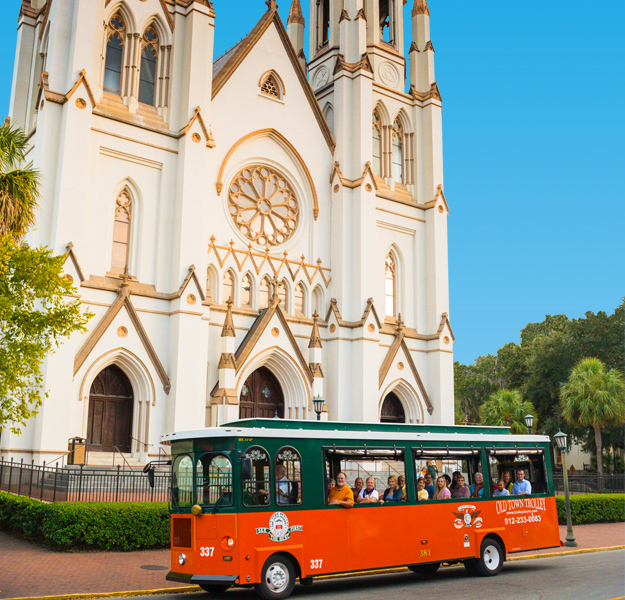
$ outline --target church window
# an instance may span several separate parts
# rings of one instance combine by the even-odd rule
[[[247,239],[264,247],[279,245],[285,242],[294,235],[298,225],[300,209],[298,200],[286,178],[278,171],[270,167],[259,165],[254,165],[241,170],[235,177],[229,188],[228,197],[228,209],[235,226]]]
[[[241,306],[248,309],[252,307],[253,292],[252,281],[250,274],[244,276],[242,283],[241,292]]]
[[[261,91],[262,93],[275,98],[280,99],[280,89],[278,84],[275,80],[273,75],[269,74],[264,80],[261,86]]]
[[[318,285],[314,290],[312,295],[313,301],[313,311],[317,313],[323,319],[324,304],[323,297],[323,291]]]
[[[278,285],[278,289],[277,291],[280,305],[285,312],[288,312],[288,289],[286,281],[282,280]]]
[[[319,21],[318,28],[318,47],[320,48],[329,42],[330,26],[330,0],[317,0],[318,16]]]
[[[155,30],[150,26],[145,32],[142,39],[142,45],[139,88],[139,102],[151,106],[155,106],[156,76],[156,72],[158,52],[158,37]]]
[[[381,167],[382,165],[381,156],[382,158],[381,143],[382,138],[381,133],[382,129],[380,117],[377,110],[373,112],[372,133],[372,165],[373,173],[378,176],[382,177],[382,172]]]
[[[106,53],[104,73],[104,91],[117,95],[121,95],[121,88],[123,57],[125,30],[125,26],[119,14],[115,14],[110,20],[107,29],[107,38]]]
[[[295,293],[294,297],[295,303],[295,314],[302,316],[305,314],[305,298],[304,289],[302,284],[298,284],[295,289]]]
[[[120,273],[127,270],[129,254],[131,216],[132,214],[132,201],[128,190],[124,189],[119,194],[116,201],[113,240],[113,247],[111,269],[114,272]]]
[[[392,151],[392,178],[399,183],[404,183],[403,163],[404,159],[403,138],[403,131],[402,126],[399,120],[396,120],[393,126]]]
[[[264,309],[269,306],[270,298],[270,286],[269,282],[267,278],[262,278],[259,289],[259,309]]]
[[[385,263],[385,313],[387,317],[396,317],[396,261],[392,252],[388,254]]]
[[[230,299],[234,300],[234,277],[232,272],[229,269],[225,274],[223,279],[222,292],[222,303],[226,303]]]

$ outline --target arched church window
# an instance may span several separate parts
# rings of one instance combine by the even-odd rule
[[[156,72],[158,52],[158,35],[153,27],[148,27],[145,32],[142,39],[139,91],[139,102],[152,106],[155,106],[156,76]]]
[[[226,303],[230,299],[234,300],[234,275],[229,269],[224,275],[222,289],[222,303]]]
[[[317,312],[318,315],[322,318],[324,318],[324,311],[323,292],[319,285],[313,290],[313,312]]]
[[[303,316],[305,313],[305,297],[303,285],[301,283],[296,286],[294,295],[295,313],[297,315]]]
[[[281,100],[284,93],[284,87],[278,75],[274,72],[270,72],[261,78],[261,84],[260,86],[262,94]]]
[[[396,317],[396,261],[392,252],[387,255],[385,263],[385,314],[389,317]]]
[[[245,275],[242,281],[241,292],[241,306],[244,308],[252,308],[253,293],[252,280],[250,274]]]
[[[109,21],[106,34],[107,38],[105,63],[104,72],[104,91],[121,96],[121,87],[124,43],[125,35],[125,25],[120,15],[117,12]]]
[[[120,273],[126,271],[128,264],[131,226],[132,208],[132,200],[128,190],[125,187],[119,194],[116,201],[114,222],[113,241],[113,246],[111,268],[112,272]]]
[[[377,110],[373,111],[372,124],[372,168],[374,174],[380,177],[382,176],[381,165],[381,158],[382,154],[381,145],[382,136],[381,133],[382,129],[380,116]]]
[[[262,278],[259,289],[259,309],[264,309],[269,306],[270,296],[270,286],[268,278]]]
[[[278,289],[277,291],[280,305],[285,312],[288,312],[288,289],[286,281],[282,280],[278,285]]]
[[[392,178],[397,182],[404,183],[404,172],[403,165],[404,159],[403,136],[403,129],[400,121],[397,119],[394,123],[392,133],[393,137],[392,140]]]
[[[386,423],[405,423],[406,421],[405,412],[402,403],[395,393],[391,392],[385,398],[381,410],[381,422]]]

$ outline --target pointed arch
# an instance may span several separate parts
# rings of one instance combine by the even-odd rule
[[[312,313],[317,312],[322,318],[325,313],[325,297],[324,292],[322,287],[319,283],[314,289],[312,295]]]
[[[247,271],[243,276],[241,280],[240,303],[242,308],[253,309],[256,303],[256,287],[255,280],[251,271]]]
[[[267,96],[280,100],[283,100],[283,98],[286,93],[284,82],[278,73],[275,70],[271,69],[262,74],[259,81],[260,93]]]
[[[413,143],[414,135],[411,121],[405,110],[401,107],[397,112],[394,118],[392,127],[393,149],[393,179],[397,182],[406,185],[414,183],[413,154]],[[396,152],[396,141],[399,141],[401,146],[401,153]],[[395,173],[396,168],[401,170],[401,179],[396,178]]]
[[[307,316],[308,312],[307,289],[304,283],[300,281],[295,287],[294,293],[293,314],[297,316]]]
[[[139,76],[137,84],[136,96],[143,105],[155,108],[161,115],[161,109],[168,106],[168,99],[169,91],[167,87],[169,78],[171,47],[171,38],[169,29],[164,24],[160,15],[156,13],[144,20],[140,29],[139,47],[138,51],[139,63]]]
[[[407,423],[424,423],[425,415],[422,401],[418,394],[412,385],[403,379],[397,379],[389,384],[380,396],[378,411],[378,420],[381,419],[384,402],[388,395],[392,393],[400,400],[405,416]]]
[[[117,227],[117,233],[120,233],[121,225],[116,223],[119,210],[121,209],[120,200],[124,194],[128,198],[130,214],[127,235],[127,253],[126,257],[128,272],[136,276],[138,271],[141,242],[141,227],[143,208],[143,197],[139,187],[131,176],[120,181],[114,186],[111,201],[112,206],[111,213],[110,239],[115,240]],[[110,263],[112,273],[120,273],[124,271],[124,266],[113,268],[114,258],[112,252]]]
[[[398,314],[398,290],[399,266],[396,253],[391,249],[386,255],[384,267],[385,279],[384,289],[385,299],[384,308],[385,306],[385,316],[388,318],[396,318]]]
[[[137,23],[133,12],[126,0],[114,0],[105,8],[104,21],[107,24],[113,15],[114,16],[117,12],[121,15],[126,25],[127,31],[131,34],[137,32]]]
[[[259,290],[258,309],[261,310],[268,308],[270,303],[271,295],[271,289],[270,280],[268,276],[266,276],[261,279],[259,286]]]
[[[334,111],[333,106],[329,101],[325,106],[323,110],[324,119],[325,118],[329,128],[334,136]]]
[[[292,313],[291,291],[291,287],[286,277],[279,282],[277,293],[280,300],[280,305],[284,311],[288,314]]]
[[[225,271],[222,278],[221,293],[221,304],[225,304],[231,298],[236,307],[238,299],[237,289],[238,287],[236,275],[234,269],[229,268]]]
[[[105,46],[102,84],[104,92],[110,93],[118,96],[122,95],[123,84],[124,80],[124,73],[126,42],[128,31],[126,21],[119,10],[111,15],[106,25],[105,36]]]
[[[218,289],[219,285],[219,278],[217,270],[213,265],[209,265],[207,268],[206,296],[211,302],[216,302],[219,295]]]

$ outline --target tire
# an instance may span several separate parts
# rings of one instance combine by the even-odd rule
[[[491,538],[487,538],[482,541],[480,552],[480,557],[476,560],[475,565],[476,570],[479,575],[486,577],[498,575],[501,572],[505,558],[505,554],[499,542]]]
[[[199,586],[203,591],[216,594],[223,593],[231,587],[229,584],[199,584]]]
[[[280,600],[286,598],[291,595],[295,585],[296,575],[292,560],[289,557],[282,554],[276,554],[267,559],[262,569],[260,584],[255,584],[256,593],[266,600]]]
[[[478,561],[477,559],[468,559],[464,561],[464,566],[468,574],[472,576],[478,576],[479,574],[476,566]]]
[[[409,565],[409,569],[414,573],[424,575],[432,575],[436,573],[440,567],[440,563],[428,563],[430,564],[416,565]]]

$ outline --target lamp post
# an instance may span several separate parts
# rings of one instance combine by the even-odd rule
[[[320,421],[321,415],[323,411],[324,404],[325,400],[318,395],[313,400],[314,408],[315,412],[317,415],[317,420]]]
[[[534,420],[534,416],[530,414],[527,414],[524,418],[525,423],[528,428],[530,436],[532,433],[532,428]]]
[[[561,453],[563,473],[565,497],[567,528],[566,542],[564,542],[564,546],[571,547],[577,547],[578,545],[573,534],[570,504],[568,480],[568,475],[566,463],[567,435],[560,431],[553,436]]]

